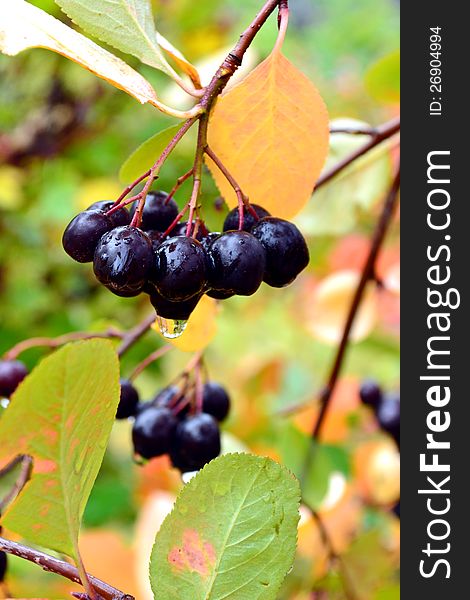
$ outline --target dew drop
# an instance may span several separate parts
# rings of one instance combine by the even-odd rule
[[[181,336],[185,330],[187,325],[187,320],[178,320],[168,319],[161,317],[157,315],[156,321],[161,333],[165,338],[169,339],[173,339],[177,338]]]

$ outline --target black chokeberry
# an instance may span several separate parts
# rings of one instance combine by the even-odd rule
[[[213,290],[228,294],[251,295],[256,292],[262,282],[266,264],[264,248],[258,240],[250,233],[243,231],[229,231],[220,235],[210,246],[209,254],[211,266],[209,280],[209,287]]]
[[[156,251],[162,242],[163,240],[163,232],[162,232],[155,230],[148,230],[150,231],[146,231],[146,232],[148,236],[151,241],[154,251]]]
[[[382,391],[379,385],[376,381],[371,379],[368,379],[362,382],[359,393],[360,397],[362,403],[375,409],[378,407],[382,399]]]
[[[153,406],[162,406],[167,407],[171,404],[175,397],[175,396],[179,394],[179,387],[171,385],[160,390],[155,396],[152,401]]]
[[[14,392],[21,381],[25,378],[28,373],[28,371],[24,363],[18,360],[0,360],[0,397],[4,397],[9,398]]]
[[[228,394],[224,387],[215,382],[207,382],[203,387],[203,397],[202,408],[203,412],[211,415],[216,418],[219,422],[223,421],[228,415],[230,408],[230,399]]]
[[[388,392],[383,395],[382,400],[379,405],[376,412],[378,422],[381,428],[392,436],[399,445],[400,438],[400,395],[396,392]]]
[[[136,389],[128,379],[124,379],[120,378],[120,401],[118,405],[116,416],[117,419],[124,419],[133,416],[135,416],[138,403],[139,403],[139,395]]]
[[[209,232],[209,233],[201,238],[200,241],[202,245],[206,252],[208,252],[210,247],[210,246],[214,240],[218,238],[221,234],[220,232]]]
[[[182,221],[177,224],[171,231],[171,235],[174,237],[179,236],[185,236],[187,228],[188,221]],[[205,225],[199,222],[199,226],[195,237],[198,241],[202,243],[203,239],[210,233],[207,229]],[[193,228],[190,235],[194,235],[193,234],[195,223],[195,221],[193,221]]]
[[[245,206],[243,220],[243,231],[251,231],[252,227],[257,223],[258,219],[265,217],[270,216],[270,213],[262,207],[256,204],[252,204],[251,206],[257,214],[258,218],[257,220],[249,210]],[[237,206],[228,213],[223,224],[223,231],[234,230],[239,230],[239,211]]]
[[[400,518],[400,501],[398,501],[392,508],[392,512],[396,515],[399,520]]]
[[[168,194],[163,191],[150,191],[147,196],[142,214],[141,228],[146,231],[149,230],[156,230],[164,232],[174,220],[178,214],[178,207],[173,198],[168,201]],[[132,217],[135,213],[137,203],[134,203],[130,212]]]
[[[212,289],[211,289],[206,292],[206,295],[214,299],[220,300],[224,300],[234,296],[235,294],[234,292],[230,291],[229,292],[225,291],[220,291]]]
[[[158,316],[166,319],[179,320],[188,320],[198,303],[201,297],[200,293],[186,300],[178,301],[172,301],[165,298],[156,290],[150,294],[150,300]]]
[[[181,406],[184,402],[184,397],[182,397],[179,388],[173,385],[164,388],[157,393],[151,403],[155,406],[165,406],[173,409],[178,405],[177,418],[180,419],[190,411],[190,404],[188,401],[181,409]],[[178,398],[178,399],[175,405],[175,399]]]
[[[168,407],[150,406],[137,414],[132,430],[132,438],[135,452],[141,456],[148,459],[167,453],[172,445],[177,424],[177,419]]]
[[[0,551],[0,583],[4,582],[7,569],[7,555],[4,551]]]
[[[110,215],[107,215],[111,222],[113,227],[123,226],[130,224],[131,216],[128,210],[124,206],[114,212]],[[88,207],[87,210],[98,210],[106,213],[106,212],[110,210],[115,203],[112,201],[97,201]]]
[[[189,416],[178,424],[170,453],[172,464],[183,472],[198,470],[202,468],[205,464],[219,455],[221,447],[219,425],[215,418],[205,413],[200,413],[193,416]]]
[[[207,284],[207,256],[201,244],[195,239],[183,236],[167,238],[159,247],[156,252],[158,267],[157,272],[152,275],[152,280],[161,296],[173,302],[188,300],[201,293]]]
[[[101,238],[96,248],[93,263],[94,272],[98,280],[117,295],[129,296],[136,295],[141,292],[148,275],[154,264],[154,255],[151,242],[147,235],[142,231],[132,226],[123,226],[112,230]]]
[[[63,248],[69,256],[78,262],[83,263],[92,261],[96,247],[101,237],[112,229],[113,225],[110,219],[100,210],[88,210],[80,213],[69,223],[64,232],[62,239]]]
[[[252,233],[261,243],[266,251],[266,269],[263,280],[272,287],[283,287],[291,283],[308,264],[309,260],[309,253],[305,239],[296,226],[288,221],[274,217],[263,217],[252,229]]]

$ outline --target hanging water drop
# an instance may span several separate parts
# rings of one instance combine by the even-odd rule
[[[157,315],[156,321],[161,333],[165,338],[169,339],[173,339],[177,338],[181,336],[185,330],[187,325],[188,320],[178,320],[168,319],[161,317]]]

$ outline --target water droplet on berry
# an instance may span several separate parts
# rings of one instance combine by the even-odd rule
[[[165,338],[169,339],[173,339],[177,338],[181,336],[185,330],[187,325],[187,320],[178,320],[168,319],[161,317],[157,315],[156,321],[161,333]]]

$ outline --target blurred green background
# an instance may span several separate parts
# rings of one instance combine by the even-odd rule
[[[143,106],[64,58],[46,50],[34,49],[12,58],[0,55],[0,355],[18,341],[34,336],[56,336],[71,331],[101,330],[111,325],[129,329],[152,310],[146,297],[124,299],[113,296],[95,281],[90,265],[74,264],[62,250],[61,237],[66,224],[79,211],[98,199],[116,198],[120,192],[118,169],[136,146],[174,121],[149,106]],[[280,414],[291,406],[314,401],[334,352],[334,345],[325,343],[311,326],[311,296],[321,280],[343,270],[357,271],[366,250],[366,237],[373,228],[378,205],[388,183],[391,157],[388,147],[343,182],[332,183],[315,204],[316,195],[297,220],[308,237],[312,264],[294,285],[284,290],[262,289],[252,298],[235,298],[224,302],[217,317],[217,334],[207,350],[207,368],[230,389],[235,407],[226,428],[232,435],[228,447],[246,444],[253,452],[264,452],[287,461],[286,452],[311,427],[314,412],[301,413],[302,426]],[[393,0],[290,0],[291,20],[284,50],[289,59],[315,82],[327,105],[331,118],[348,117],[377,125],[398,113],[398,90],[399,4]],[[147,496],[159,488],[175,492],[180,482],[164,465],[142,470],[132,463],[128,422],[118,424],[86,513],[85,526],[100,532],[116,531],[128,553],[136,521]],[[259,8],[260,0],[203,0],[162,0],[153,2],[158,29],[196,65],[209,61],[231,46]],[[357,382],[364,376],[376,376],[387,389],[398,387],[398,301],[395,294],[384,292],[374,303],[375,317],[347,358],[344,394],[357,394]],[[373,555],[365,577],[360,563],[358,579],[366,589],[360,598],[378,600],[397,598],[396,557],[388,554],[384,564],[377,565],[377,550],[392,525],[387,512],[390,502],[369,502],[361,495],[359,549],[346,544],[353,557]],[[333,423],[331,440],[346,456],[345,476],[354,477],[353,456],[358,445],[379,435],[354,402],[345,404],[346,432]],[[60,597],[66,589],[52,576],[14,560],[11,588],[17,594]],[[141,374],[137,383],[142,396],[147,399],[168,382],[192,356],[176,350]],[[307,599],[319,572],[311,569],[316,557],[300,558],[289,578],[282,598]],[[193,137],[187,136],[164,166],[158,186],[167,191],[192,164]],[[204,212],[210,230],[220,230],[226,211],[208,172],[203,183]],[[168,78],[128,56],[120,55],[150,80],[164,102],[180,101],[178,94]],[[123,375],[163,341],[152,331],[122,360]],[[254,41],[251,59],[254,65],[268,55],[276,35],[275,19],[271,19]],[[395,223],[384,252],[383,275],[387,278],[398,261],[398,231]],[[335,572],[322,584],[332,598],[344,598]],[[52,0],[37,0],[31,3],[69,23]],[[45,350],[32,349],[22,356],[32,368]],[[327,488],[331,468],[318,475],[320,489]],[[345,141],[338,138],[332,149],[332,157],[344,150]],[[189,188],[185,186],[176,198],[183,205]]]

